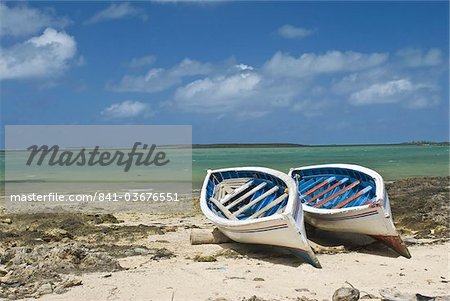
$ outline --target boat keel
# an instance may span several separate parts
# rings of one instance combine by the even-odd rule
[[[395,236],[374,235],[371,235],[373,238],[382,242],[389,247],[396,251],[397,253],[406,258],[411,258],[411,255],[407,247],[399,235]]]

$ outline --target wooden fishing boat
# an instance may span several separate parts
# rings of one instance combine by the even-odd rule
[[[322,230],[342,232],[348,232],[368,235],[384,243],[406,258],[410,258],[411,256],[406,246],[397,232],[393,222],[388,194],[385,190],[383,179],[377,172],[361,166],[346,164],[328,164],[324,165],[309,166],[291,169],[289,175],[296,181],[299,195],[299,200],[302,204],[306,222]]]
[[[320,268],[320,264],[307,241],[304,225],[302,207],[298,200],[297,188],[295,182],[287,175],[281,172],[266,168],[254,167],[239,167],[214,170],[208,170],[201,192],[201,208],[206,217],[218,227],[226,236],[235,241],[244,243],[261,244],[284,247],[314,266]]]

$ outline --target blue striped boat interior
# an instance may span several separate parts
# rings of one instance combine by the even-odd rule
[[[232,171],[213,172],[209,178],[206,190],[207,206],[217,215],[225,218],[229,218],[224,213],[225,209],[239,220],[244,220],[250,218],[258,218],[273,215],[286,206],[288,200],[288,196],[285,192],[287,187],[284,181],[273,175],[262,172],[249,170]],[[219,208],[215,203],[210,200],[214,198],[226,208]]]
[[[300,201],[305,204],[312,207],[324,209],[331,209],[346,208],[360,206],[370,203],[375,198],[376,192],[375,182],[372,177],[362,172],[355,170],[343,168],[326,167],[324,168],[316,168],[297,170],[292,171],[292,177],[296,182],[298,189]]]

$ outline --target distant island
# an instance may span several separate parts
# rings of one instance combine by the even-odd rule
[[[192,148],[196,149],[201,148],[267,148],[286,147],[307,147],[311,145],[296,144],[290,143],[263,143],[247,144],[231,143],[229,144],[192,144]]]
[[[450,144],[450,142],[441,142],[423,141],[413,141],[411,142],[406,142],[399,144],[402,145],[428,145],[445,146],[449,146]]]
[[[410,145],[419,146],[450,146],[450,142],[443,142],[421,141],[413,141],[411,142],[393,143],[365,144],[334,144],[312,145],[305,144],[285,143],[250,143],[246,144],[232,143],[208,144],[192,144],[192,149],[213,148],[283,148],[290,147],[294,148],[299,147],[328,147],[351,146],[385,146],[389,145],[396,146],[406,146]]]
[[[421,141],[414,141],[410,142],[395,143],[363,144],[309,144],[283,143],[226,143],[204,144],[180,145],[163,145],[165,144],[158,145],[158,147],[167,148],[177,148],[182,149],[186,148],[199,149],[224,148],[288,148],[311,147],[341,147],[364,146],[450,146],[450,142],[443,142]],[[126,149],[126,146],[119,146],[115,147],[108,147],[104,149]],[[75,149],[79,149],[84,147],[77,147],[61,148],[66,150]],[[26,152],[26,149],[10,149],[10,151],[19,151]],[[0,154],[4,156],[5,149],[0,149]]]

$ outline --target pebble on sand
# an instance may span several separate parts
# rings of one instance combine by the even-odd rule
[[[337,290],[334,293],[332,297],[332,301],[355,301],[359,300],[360,294],[359,290],[352,288],[346,287],[342,287]]]

